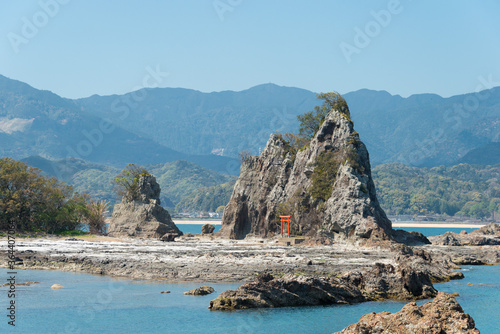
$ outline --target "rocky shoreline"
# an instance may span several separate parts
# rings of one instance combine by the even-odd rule
[[[16,241],[16,269],[41,269],[82,272],[135,279],[160,279],[182,281],[215,282],[241,282],[250,281],[259,273],[268,273],[278,275],[290,274],[316,276],[334,276],[356,271],[361,273],[371,271],[375,264],[388,265],[398,268],[404,264],[427,274],[432,282],[440,282],[460,278],[456,272],[452,271],[462,264],[491,264],[500,262],[500,246],[449,246],[437,245],[407,246],[395,243],[373,247],[363,247],[347,244],[285,246],[269,239],[225,240],[210,236],[197,235],[193,237],[182,237],[173,242],[164,242],[146,239],[126,239],[102,238],[98,241],[73,238],[24,239]],[[8,267],[7,244],[2,242],[0,248],[0,267]]]

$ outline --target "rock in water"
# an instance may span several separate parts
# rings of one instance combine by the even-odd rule
[[[185,295],[194,295],[201,296],[210,294],[216,291],[213,288],[209,286],[202,286],[202,287],[189,290],[189,291],[182,293]]]
[[[51,287],[51,289],[62,289],[65,287],[59,284],[53,284]]]
[[[419,307],[413,302],[406,305],[399,312],[392,314],[388,312],[372,313],[363,316],[357,324],[351,325],[338,333],[344,334],[355,333],[398,333],[402,334],[419,333],[480,333],[475,327],[474,319],[466,314],[453,296],[440,291],[434,300]]]
[[[375,238],[385,240],[390,239],[392,234],[392,225],[378,202],[372,177],[368,151],[353,128],[348,110],[341,111],[332,109],[317,132],[305,148],[296,152],[280,135],[272,134],[261,156],[249,157],[242,163],[240,176],[235,185],[231,199],[224,211],[220,235],[227,238],[240,239],[250,235],[266,237],[279,232],[280,224],[279,215],[292,215],[292,234],[312,235],[319,233],[333,236],[337,239],[356,241],[362,239]]]
[[[183,235],[172,220],[169,214],[160,204],[160,187],[154,176],[150,175],[140,176],[139,183],[139,191],[140,195],[138,200],[129,200],[123,196],[121,203],[115,205],[109,228],[109,235],[119,237],[161,238],[167,234],[169,235],[163,239],[170,242],[177,236]]]
[[[202,226],[201,230],[202,234],[209,234],[213,233],[214,229],[215,231],[215,226],[211,224],[206,224]]]

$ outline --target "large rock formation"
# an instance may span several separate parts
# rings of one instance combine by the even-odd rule
[[[404,306],[400,312],[392,314],[388,312],[372,313],[362,316],[358,323],[349,326],[343,330],[336,333],[340,334],[368,333],[398,333],[402,334],[427,333],[479,333],[479,330],[475,328],[475,323],[471,316],[464,312],[461,306],[456,300],[454,295],[439,292],[435,299],[421,306],[417,306],[415,302],[410,303]]]
[[[173,240],[173,236],[180,236],[182,233],[172,220],[169,214],[160,204],[160,187],[153,175],[146,175],[139,178],[139,194],[138,199],[134,200],[123,197],[122,202],[114,206],[112,218],[109,228],[109,235],[113,236],[124,237],[161,238],[166,235],[169,237],[163,240]]]
[[[296,153],[280,135],[272,134],[261,156],[247,158],[242,165],[239,179],[236,183],[231,199],[224,211],[220,236],[239,239],[252,235],[267,237],[279,232],[279,215],[292,215],[292,234],[307,235],[321,234],[354,241],[367,238],[390,239],[392,234],[392,226],[378,202],[372,177],[368,151],[353,128],[348,111],[331,110],[320,128],[306,147]],[[333,174],[335,179],[326,177],[328,173]]]

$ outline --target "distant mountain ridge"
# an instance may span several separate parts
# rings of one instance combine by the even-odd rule
[[[147,89],[122,95],[96,96],[76,100],[64,99],[52,93],[35,89],[26,84],[0,76],[0,154],[19,159],[34,155],[57,159],[73,156],[90,161],[120,167],[127,163],[151,164],[179,160],[186,160],[223,173],[239,174],[239,164],[236,159],[240,151],[249,150],[255,155],[260,153],[272,132],[295,132],[298,127],[296,116],[313,109],[318,103],[314,93],[303,89],[266,84],[238,92],[230,91],[207,93],[182,88],[163,88]],[[492,143],[500,142],[500,86],[481,92],[481,99],[474,93],[444,98],[434,94],[418,94],[406,98],[386,92],[365,89],[344,94],[351,111],[351,116],[362,139],[368,147],[372,164],[398,162],[413,166],[451,165],[461,160],[471,151]],[[490,164],[496,163],[486,151],[482,151],[481,163]]]
[[[72,100],[62,98],[50,92],[38,90],[26,84],[0,76],[0,155],[20,159],[36,155],[42,156],[50,159],[59,159],[71,157],[104,164],[117,167],[121,167],[128,163],[150,164],[181,160],[187,160],[206,167],[228,174],[237,174],[239,170],[239,162],[234,158],[211,155],[192,155],[176,151],[157,143],[150,139],[123,129],[107,120],[86,112]]]

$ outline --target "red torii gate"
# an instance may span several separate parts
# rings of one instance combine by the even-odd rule
[[[281,224],[281,236],[283,236],[283,223],[286,222],[287,222],[288,226],[288,237],[290,237],[290,221],[291,215],[287,216],[280,216]]]

